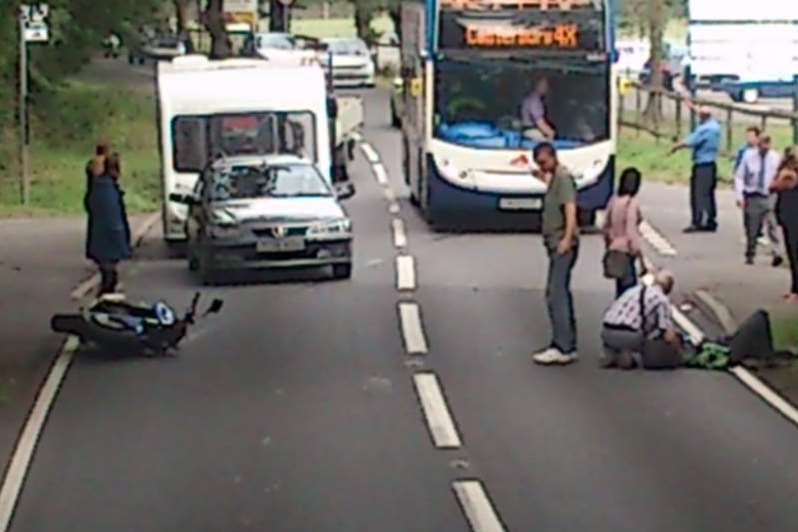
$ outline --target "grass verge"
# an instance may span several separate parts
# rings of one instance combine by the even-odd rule
[[[792,309],[791,311],[777,314],[772,321],[773,338],[776,349],[781,350],[798,350],[798,311]]]
[[[35,99],[35,112],[31,124],[31,203],[29,207],[20,206],[19,166],[16,155],[16,143],[4,142],[0,152],[0,160],[7,162],[0,169],[0,217],[21,216],[46,216],[82,213],[85,182],[84,168],[98,138],[108,139],[113,149],[121,154],[123,168],[122,185],[126,192],[126,202],[131,213],[156,210],[160,197],[159,161],[154,115],[154,104],[152,96],[112,86],[101,86],[79,82],[71,82]]]

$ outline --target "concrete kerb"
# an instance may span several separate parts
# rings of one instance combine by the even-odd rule
[[[151,214],[139,224],[131,230],[131,243],[134,248],[139,247],[144,238],[154,226],[160,218],[161,214],[159,212]],[[95,273],[90,277],[82,282],[75,288],[71,294],[72,300],[79,300],[84,298],[90,292],[99,286],[100,278],[99,274]]]

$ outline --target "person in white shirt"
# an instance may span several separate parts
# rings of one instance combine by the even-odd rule
[[[618,366],[624,369],[630,369],[636,365],[642,366],[641,357],[645,341],[661,337],[670,344],[678,344],[679,338],[673,326],[671,304],[668,296],[672,292],[675,282],[673,274],[665,270],[656,273],[654,283],[650,286],[640,284],[626,291],[610,305],[604,316],[601,336],[604,350],[601,365],[606,368]]]
[[[781,159],[779,154],[772,147],[771,138],[763,134],[759,139],[756,147],[752,147],[745,152],[735,174],[735,190],[737,198],[737,204],[743,211],[743,217],[746,239],[745,262],[750,265],[754,263],[758,238],[767,219],[774,207],[770,194],[770,186],[778,172]],[[768,234],[770,241],[773,266],[779,267],[783,262],[781,255],[778,234],[769,227]]]

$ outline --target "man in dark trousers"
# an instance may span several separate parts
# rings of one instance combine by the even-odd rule
[[[735,173],[735,189],[738,207],[743,209],[743,218],[746,235],[746,247],[745,256],[746,264],[753,265],[756,253],[757,241],[764,225],[772,210],[773,206],[770,197],[770,188],[778,173],[781,160],[780,155],[772,149],[771,138],[766,135],[761,135],[757,146],[746,151]],[[777,267],[783,263],[778,236],[775,231],[770,231],[772,266]]]
[[[546,365],[566,365],[576,361],[578,357],[576,349],[576,325],[571,287],[571,273],[578,256],[577,191],[575,179],[567,169],[559,164],[555,148],[546,142],[536,145],[533,155],[538,168],[532,172],[539,179],[543,180],[547,185],[542,218],[542,234],[549,260],[546,300],[552,327],[552,341],[550,347],[533,355],[534,363]]]
[[[717,211],[715,195],[717,180],[717,166],[716,162],[719,150],[721,131],[720,124],[713,118],[709,109],[700,105],[696,110],[699,116],[700,124],[685,140],[672,146],[671,154],[689,147],[692,151],[693,165],[691,179],[691,205],[692,217],[691,224],[684,231],[685,233],[704,232],[717,232]]]

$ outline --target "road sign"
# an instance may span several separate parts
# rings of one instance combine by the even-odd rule
[[[227,24],[239,24],[244,23],[255,29],[258,19],[258,0],[224,0],[224,19]]]
[[[29,22],[39,22],[43,23],[49,15],[49,5],[45,4],[37,4],[32,5],[24,4],[20,6],[20,11],[23,21]]]
[[[49,41],[49,27],[46,21],[49,14],[49,6],[46,4],[36,4],[30,5],[24,4],[20,6],[20,15],[23,38],[25,43],[40,43]]]
[[[49,28],[46,23],[34,22],[24,22],[24,41],[30,43],[37,43],[48,42],[49,38]]]

